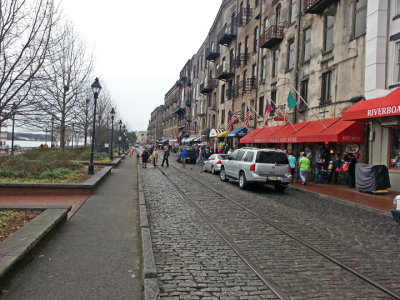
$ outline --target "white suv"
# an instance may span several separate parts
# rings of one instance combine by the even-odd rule
[[[283,151],[276,149],[240,148],[242,149],[235,150],[229,158],[222,161],[220,173],[220,179],[223,181],[227,181],[230,179],[237,180],[240,188],[245,189],[249,183],[257,183],[270,184],[274,185],[276,190],[280,191],[284,191],[286,187],[291,181],[291,175],[290,168],[287,156]]]

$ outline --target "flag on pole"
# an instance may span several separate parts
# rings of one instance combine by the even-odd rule
[[[290,91],[287,99],[288,106],[287,106],[290,111],[293,107],[294,107],[298,105],[297,101],[294,98],[291,93]]]
[[[250,109],[248,108],[250,107],[247,107],[245,116],[244,121],[244,123],[247,129],[249,126],[249,122],[250,116],[251,118],[253,114],[252,113]]]
[[[227,130],[230,131],[232,130],[233,126],[233,124],[237,119],[234,113],[232,113],[228,122]]]
[[[269,115],[270,113],[273,109],[268,100],[266,102],[266,107],[265,107],[263,119],[265,126],[268,126],[268,121]]]

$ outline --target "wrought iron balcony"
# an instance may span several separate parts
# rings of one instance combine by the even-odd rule
[[[226,99],[228,100],[232,100],[234,97],[234,86],[231,87],[233,88],[228,88],[226,91]]]
[[[210,48],[206,48],[205,55],[206,60],[210,61],[214,61],[215,59],[219,57],[220,53],[216,50]]]
[[[284,36],[283,31],[283,26],[281,26],[271,25],[260,37],[260,47],[263,48],[272,48],[278,44],[282,41]]]
[[[186,107],[187,106],[191,106],[191,100],[190,99],[186,99],[185,102]]]
[[[247,52],[244,53],[240,53],[235,59],[235,66],[236,68],[240,68],[242,66],[248,65],[247,64],[250,59],[250,54]]]
[[[243,8],[239,13],[237,16],[237,25],[240,26],[244,26],[248,24],[251,20],[252,14],[252,9],[250,8]]]
[[[337,2],[337,0],[304,0],[303,5],[303,10],[305,13],[314,14],[320,14],[331,4],[335,2]]]
[[[178,122],[178,128],[182,128],[185,127],[186,123],[186,120],[181,120],[179,121]]]
[[[218,85],[218,79],[214,78],[212,78],[207,82],[207,86],[204,86],[203,84],[203,89],[200,85],[200,93],[204,94],[208,94],[212,92],[212,90],[216,88]]]
[[[216,69],[216,78],[220,80],[226,80],[234,77],[234,71],[233,66],[228,68],[226,66],[222,65]]]
[[[236,37],[236,28],[235,24],[233,24],[229,26],[225,25],[219,32],[217,36],[217,43],[225,46],[229,45],[231,41],[233,41]]]

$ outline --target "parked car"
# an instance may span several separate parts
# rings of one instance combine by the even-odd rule
[[[291,181],[291,172],[287,156],[283,151],[276,149],[240,148],[242,149],[235,150],[229,158],[222,161],[220,172],[220,179],[223,181],[227,181],[230,179],[237,180],[240,188],[242,189],[246,189],[250,183],[270,184],[274,185],[277,191],[284,191],[286,187]]]
[[[393,220],[400,224],[400,195],[397,195],[394,199],[393,204],[393,208],[392,212]]]
[[[228,159],[229,155],[225,154],[213,154],[204,162],[203,169],[205,172],[209,171],[213,174],[219,173],[222,164],[222,160],[224,160]]]
[[[184,149],[186,149],[188,153],[186,160],[186,163],[196,163],[196,153],[193,147],[185,146],[180,146],[179,149],[178,153],[179,153]],[[178,162],[180,162],[180,156],[178,156],[177,161]]]

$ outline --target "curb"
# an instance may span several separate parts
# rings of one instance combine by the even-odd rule
[[[338,198],[320,193],[296,187],[295,187],[291,185],[290,186],[291,189],[296,191],[319,196],[319,197],[334,201],[339,202],[346,205],[356,207],[358,208],[367,210],[371,212],[380,214],[386,216],[392,217],[391,212],[387,212],[382,210],[367,206],[357,203],[351,202]]]
[[[57,228],[59,224],[65,223],[67,220],[67,215],[72,206],[7,206],[0,206],[0,210],[16,209],[17,210],[25,210],[29,209],[34,210],[43,210],[43,212],[17,231],[0,243],[0,282],[13,270],[17,267],[19,262],[28,254],[33,250],[36,245]]]
[[[140,168],[138,165],[138,178],[139,200],[140,220],[140,224],[142,244],[142,249],[143,267],[142,276],[144,284],[144,298],[147,300],[160,299],[160,295],[158,283],[156,276],[156,269],[152,245],[151,235],[147,215],[147,211],[144,194],[142,182],[140,174]]]

